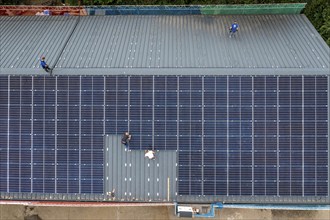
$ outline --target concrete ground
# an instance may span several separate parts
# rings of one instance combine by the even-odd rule
[[[133,206],[91,207],[59,207],[37,206],[11,205],[0,205],[0,220],[24,220],[24,217],[35,215],[37,215],[43,220],[98,220],[121,219],[147,220],[150,219],[156,220],[165,219],[173,220],[178,219],[187,219],[185,218],[179,218],[174,215],[174,206],[160,206],[150,207],[146,206],[140,207]],[[276,220],[330,220],[330,211],[298,211],[276,210],[264,210],[242,209],[223,209],[216,211],[216,219],[223,220],[234,220],[238,219],[247,220],[259,220],[263,219]]]

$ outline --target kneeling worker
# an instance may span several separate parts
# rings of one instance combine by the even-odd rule
[[[151,150],[145,150],[145,157],[149,158],[151,160],[155,160],[155,151]]]
[[[130,136],[129,132],[125,132],[122,137],[122,141],[121,139],[122,144],[125,144],[123,145],[128,146],[129,142],[131,139],[131,134]]]

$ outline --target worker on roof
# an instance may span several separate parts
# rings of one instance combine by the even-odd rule
[[[239,25],[238,25],[237,21],[233,21],[235,22],[230,26],[229,30],[230,30],[229,35],[230,39],[232,36],[235,36],[235,34],[238,30],[239,29]]]
[[[125,147],[128,147],[129,143],[131,139],[131,136],[129,132],[125,132],[123,135],[121,141],[123,145],[124,143]]]
[[[50,72],[51,73],[52,69],[51,71],[51,67],[50,69],[45,60],[45,58],[43,55],[40,60],[40,64],[43,69],[47,72]]]
[[[145,150],[145,157],[149,158],[151,160],[155,160],[155,151],[153,150]]]

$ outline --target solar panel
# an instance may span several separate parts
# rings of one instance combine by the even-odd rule
[[[158,150],[178,150],[178,195],[253,195],[284,196],[288,195],[305,196],[328,196],[328,190],[328,82],[325,76],[67,76],[45,77],[17,76],[0,76],[0,175],[1,179],[0,190],[6,192],[103,193],[103,134],[121,134],[127,130],[134,136],[129,146],[133,150],[141,150],[153,147]]]

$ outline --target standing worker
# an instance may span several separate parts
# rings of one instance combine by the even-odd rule
[[[235,36],[235,34],[238,30],[239,29],[239,25],[238,25],[237,21],[234,21],[234,22],[229,29],[230,30],[229,35],[230,39],[232,36]]]
[[[45,58],[46,57],[42,56],[40,62],[41,67],[47,72],[51,72],[49,73],[52,74],[52,69],[50,68],[49,67],[45,60]]]

